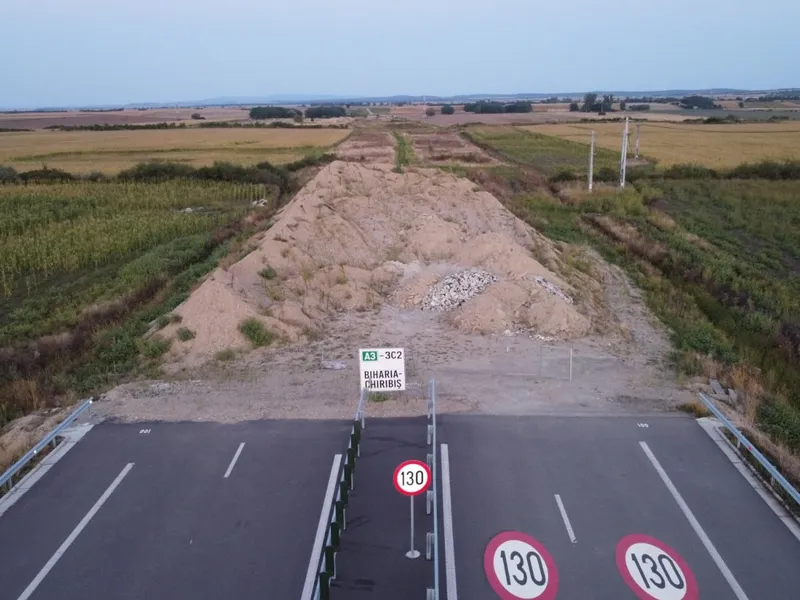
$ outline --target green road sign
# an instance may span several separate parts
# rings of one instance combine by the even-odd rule
[[[362,361],[377,361],[378,359],[378,355],[377,351],[362,351]]]

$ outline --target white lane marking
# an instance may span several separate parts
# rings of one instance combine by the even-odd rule
[[[331,505],[332,505],[342,458],[342,454],[336,454],[334,457],[319,520],[314,543],[306,576],[301,596],[301,600],[311,600],[318,567],[324,541],[327,533],[329,513]]]
[[[450,479],[449,452],[447,444],[440,444],[441,453],[442,485],[443,524],[444,528],[445,567],[447,594],[447,600],[457,600],[456,570],[455,565],[452,510]]]
[[[82,531],[118,486],[134,465],[134,463],[128,463],[99,499],[74,529],[41,570],[19,597],[18,600],[27,600],[41,583],[57,562],[68,549]]]
[[[738,600],[748,600],[747,596],[700,524],[657,459],[652,452],[646,442],[641,441],[640,445],[690,524],[728,583]]]
[[[562,517],[567,532],[570,539],[572,543],[577,543],[576,537],[565,508],[561,498],[559,494],[555,494],[555,499]]]
[[[223,478],[228,478],[230,475],[245,445],[245,442],[241,442],[239,446]]]

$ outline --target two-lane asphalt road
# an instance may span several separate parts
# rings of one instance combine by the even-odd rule
[[[486,574],[485,551],[495,535],[509,531],[532,537],[551,557],[556,569],[538,589],[530,581],[546,579],[535,554],[529,554],[532,566],[526,566],[524,550],[510,560],[516,546],[500,544],[489,559],[490,572],[496,564],[495,590],[501,582],[500,597],[556,597],[567,600],[654,598],[658,600],[753,600],[793,598],[800,587],[800,544],[694,420],[680,416],[629,418],[440,416],[439,422],[443,480],[450,493],[443,503],[453,507],[442,515],[452,535],[454,555],[445,556],[441,577],[451,585],[446,600],[481,600],[498,597]],[[504,587],[516,587],[542,596],[502,596]],[[626,538],[618,556],[618,544]]]
[[[279,598],[299,600],[311,556],[314,538],[334,456],[345,449],[351,422],[264,421],[233,425],[205,424],[102,424],[97,426],[0,518],[0,600],[57,600],[160,599]]]

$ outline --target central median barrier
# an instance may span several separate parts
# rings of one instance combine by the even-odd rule
[[[306,578],[301,600],[330,600],[331,583],[336,577],[337,554],[341,546],[341,537],[347,526],[347,511],[350,495],[354,491],[356,463],[360,455],[361,437],[365,422],[364,409],[366,398],[366,390],[361,390],[358,407],[353,420],[346,451],[343,456],[338,454],[333,463],[323,507],[323,517],[318,528],[312,553],[312,559],[309,572]]]

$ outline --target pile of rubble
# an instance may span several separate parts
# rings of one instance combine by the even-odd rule
[[[468,300],[484,291],[490,285],[498,280],[495,276],[485,271],[475,270],[468,270],[452,274],[444,278],[429,289],[422,303],[422,310],[449,311],[455,309]]]
[[[560,298],[569,304],[573,304],[573,299],[568,296],[560,289],[554,284],[548,281],[544,278],[539,276],[534,276],[533,279],[543,287],[551,294]]]

